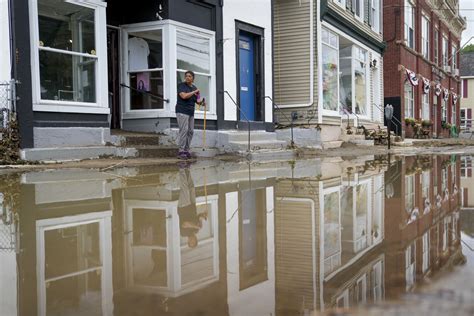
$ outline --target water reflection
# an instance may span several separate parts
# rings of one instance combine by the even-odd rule
[[[419,156],[351,162],[332,162],[313,160],[250,166],[242,164],[195,165],[166,170],[157,167],[123,168],[112,172],[65,170],[38,172],[0,178],[2,219],[0,226],[2,271],[0,275],[1,288],[17,288],[0,302],[1,315],[172,315],[293,315],[324,311],[338,307],[348,308],[397,298],[420,287],[441,269],[455,264],[461,257],[461,207],[466,199],[466,184],[461,182],[469,173],[466,162],[459,157],[441,156]]]

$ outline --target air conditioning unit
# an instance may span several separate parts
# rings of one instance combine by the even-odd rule
[[[457,68],[453,70],[454,77],[455,76],[459,76],[460,75],[459,68],[458,70]]]
[[[444,66],[444,68],[443,68],[445,72],[451,73],[451,66]]]

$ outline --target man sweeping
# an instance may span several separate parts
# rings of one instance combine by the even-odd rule
[[[185,76],[185,81],[178,85],[178,95],[176,107],[176,116],[179,129],[178,142],[179,148],[178,159],[187,159],[191,158],[190,149],[190,145],[193,137],[194,127],[194,120],[195,104],[204,105],[203,100],[200,100],[200,90],[193,84],[195,75],[193,71],[186,71]]]

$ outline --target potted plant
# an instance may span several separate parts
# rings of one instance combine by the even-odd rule
[[[416,123],[415,119],[413,118],[408,117],[406,118],[405,119],[405,137],[408,138],[413,138],[415,134],[414,127]]]
[[[429,120],[423,120],[422,122],[422,126],[425,127],[430,127],[432,126],[432,122]]]

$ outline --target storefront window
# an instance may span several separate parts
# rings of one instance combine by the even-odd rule
[[[178,83],[184,82],[185,73],[188,69],[195,73],[195,78],[194,82],[195,86],[199,88],[200,92],[200,97],[210,101],[211,73],[210,38],[200,37],[190,33],[181,31],[176,31],[177,53],[177,79]],[[208,106],[205,110],[209,111]]]
[[[129,33],[128,42],[128,72],[130,88],[130,110],[163,109],[163,52],[162,29],[157,30],[143,32]]]
[[[98,59],[96,54],[95,23],[95,10],[68,2],[56,0],[38,0],[38,22],[39,40],[38,45],[39,53],[40,95],[42,100],[67,101],[96,103],[96,71]]]
[[[364,50],[358,47],[354,47],[354,68],[355,90],[355,113],[359,115],[368,116],[367,105],[367,73],[366,68],[367,51]]]
[[[338,36],[324,28],[322,31],[322,40],[323,44],[322,47],[323,69],[323,106],[324,110],[334,111],[338,111],[338,80],[339,82],[338,73]]]

